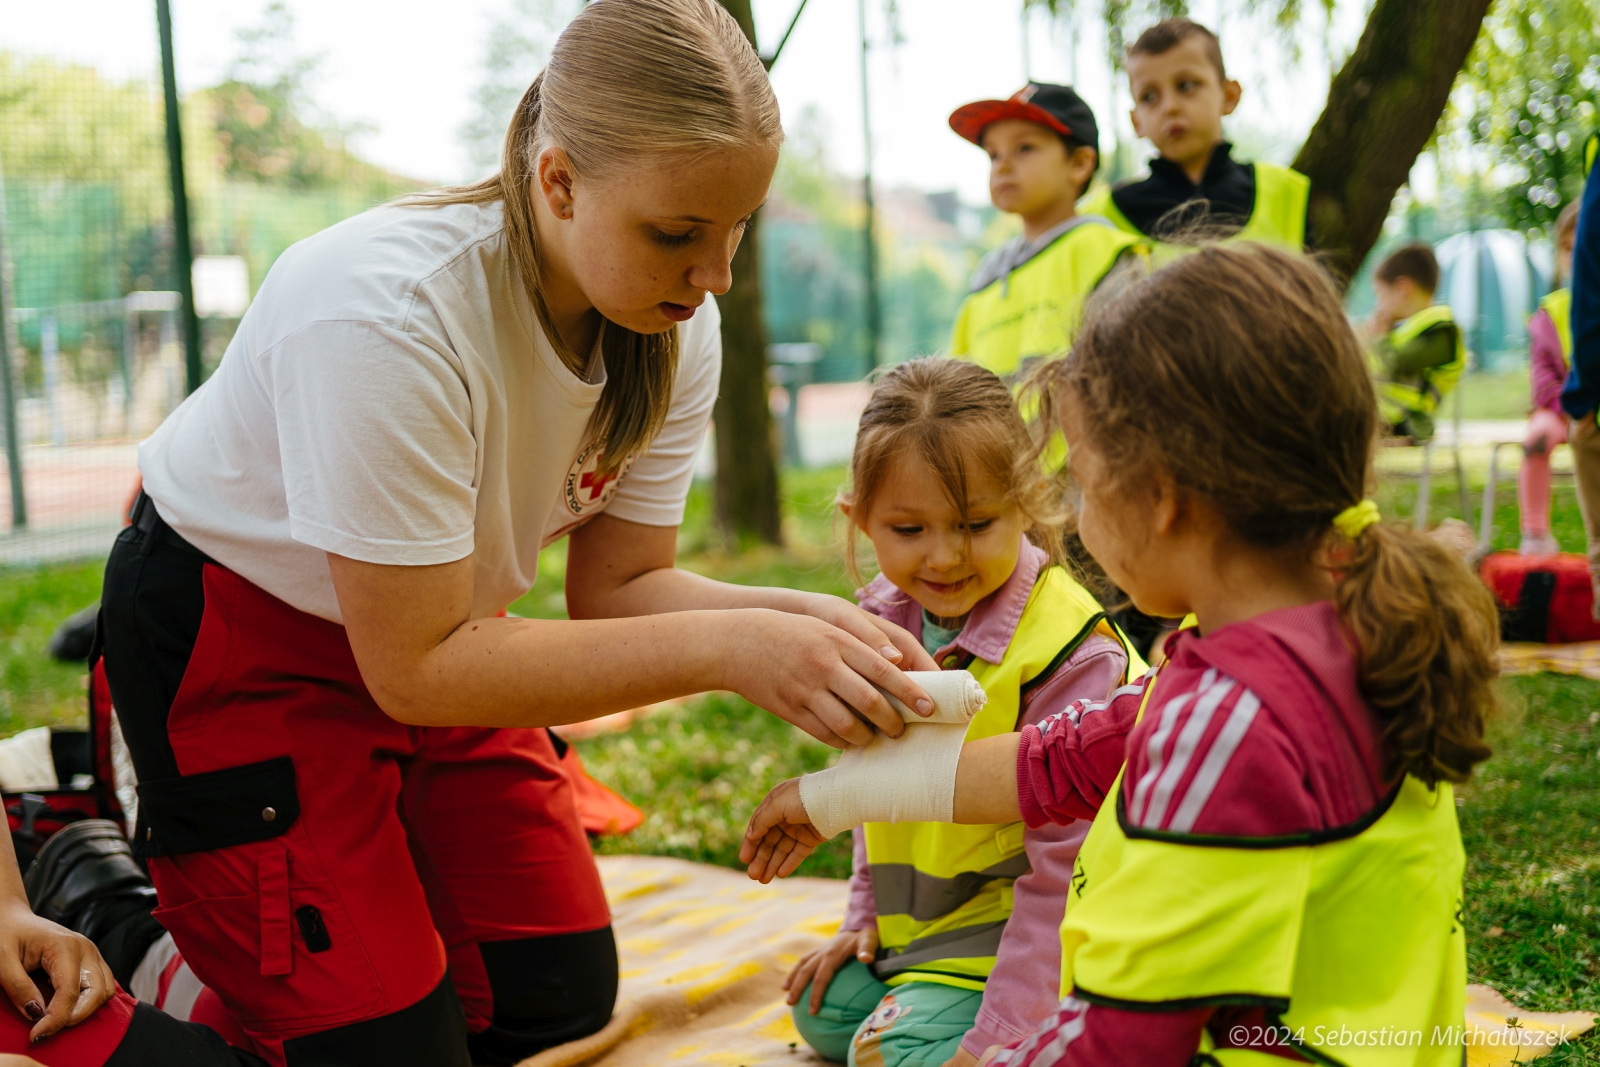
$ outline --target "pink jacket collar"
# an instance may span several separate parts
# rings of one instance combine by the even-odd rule
[[[964,652],[990,663],[999,663],[1004,657],[1019,624],[1022,613],[1041,572],[1048,562],[1048,555],[1023,536],[1017,567],[1001,587],[975,605],[962,631],[951,644],[939,650],[933,658],[942,665],[951,651]],[[920,605],[880,574],[856,594],[862,608],[902,627],[920,639],[922,632],[922,610]]]

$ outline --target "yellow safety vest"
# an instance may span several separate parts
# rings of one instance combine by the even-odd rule
[[[963,825],[909,822],[905,823],[866,823],[863,827],[877,913],[880,948],[874,971],[890,986],[921,980],[981,991],[992,969],[1003,928],[1012,911],[1012,882],[1031,868],[1024,847],[1024,824]],[[988,702],[967,728],[966,742],[1015,731],[1023,694],[1035,679],[1044,680],[1096,631],[1116,639],[1127,652],[1134,677],[1145,670],[1142,659],[1108,621],[1096,600],[1059,566],[1046,567],[1035,584],[1002,660],[998,664],[975,659],[967,667],[984,687]]]
[[[1355,824],[1323,833],[1272,839],[1231,839],[1129,828],[1123,817],[1120,774],[1079,852],[1062,928],[1062,992],[1093,1003],[1145,1011],[1184,1006],[1261,1006],[1310,1061],[1354,1067],[1460,1067],[1466,967],[1461,911],[1464,858],[1452,788],[1445,782],[1432,789],[1409,775],[1377,809]],[[1284,1061],[1258,1052],[1212,1048],[1208,1034],[1201,1049],[1225,1067],[1270,1067]]]
[[[1123,233],[1100,220],[1084,219],[1019,267],[966,297],[957,313],[950,345],[950,354],[971,360],[1002,377],[1018,374],[1025,360],[1064,355],[1077,331],[1086,299],[1126,250],[1143,248],[1140,238]]]
[[[1547,312],[1557,332],[1563,358],[1570,363],[1572,347],[1571,326],[1570,316],[1571,310],[1571,288],[1563,287],[1552,291],[1540,299],[1540,307]]]
[[[1255,199],[1251,215],[1244,226],[1227,240],[1253,241],[1285,248],[1298,252],[1304,249],[1310,178],[1291,169],[1264,162],[1257,162],[1253,164],[1255,181]],[[1105,187],[1086,199],[1080,206],[1082,213],[1101,215],[1109,219],[1120,229],[1131,234],[1144,235],[1116,206],[1109,187]],[[1165,264],[1190,250],[1189,246],[1155,241],[1152,254],[1155,263]]]
[[[1421,371],[1421,383],[1380,381],[1378,385],[1378,398],[1381,417],[1390,424],[1398,423],[1412,413],[1430,415],[1436,410],[1440,400],[1460,379],[1466,367],[1466,350],[1460,329],[1456,328],[1456,353],[1451,362]],[[1390,347],[1397,350],[1420,336],[1428,330],[1445,324],[1454,325],[1453,313],[1447,305],[1435,304],[1416,313],[1395,326],[1388,335]]]

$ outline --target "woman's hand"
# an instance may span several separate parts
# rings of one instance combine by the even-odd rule
[[[944,1067],[977,1067],[979,1059],[963,1047],[958,1049],[955,1055],[945,1062]],[[989,1052],[985,1052],[986,1058]]]
[[[799,612],[818,618],[850,633],[869,647],[878,649],[902,671],[939,670],[938,666],[916,638],[903,628],[883,618],[876,616],[843,598],[821,593],[796,593]]]
[[[783,987],[787,992],[787,1003],[792,1006],[797,1003],[809,984],[811,989],[808,1005],[808,1014],[815,1015],[820,1011],[825,993],[838,969],[853,957],[864,964],[873,963],[878,945],[878,934],[875,924],[860,930],[841,931],[824,946],[803,956],[785,979]]]
[[[724,652],[718,660],[724,686],[826,743],[838,748],[871,743],[873,726],[892,738],[903,733],[905,722],[875,686],[879,686],[924,715],[933,713],[930,698],[888,658],[890,653],[901,655],[881,629],[865,626],[867,639],[880,643],[874,646],[838,625],[811,615],[771,609],[747,609],[720,615]],[[862,629],[859,619],[845,618]]]
[[[35,1042],[83,1021],[115,995],[115,979],[93,943],[85,937],[38,917],[25,907],[12,902],[0,914],[0,985],[19,1012],[35,1024],[29,1038]],[[52,988],[48,1003],[29,973],[43,970]]]
[[[749,877],[766,885],[775,877],[788,877],[825,838],[811,825],[800,798],[799,779],[790,779],[774,787],[763,800],[751,818],[740,851],[740,861],[746,863]]]

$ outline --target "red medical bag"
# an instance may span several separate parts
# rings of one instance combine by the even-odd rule
[[[1571,553],[1526,556],[1504,550],[1487,556],[1480,565],[1480,578],[1495,596],[1501,609],[1502,640],[1559,644],[1600,640],[1600,623],[1593,618],[1594,593],[1587,558]]]

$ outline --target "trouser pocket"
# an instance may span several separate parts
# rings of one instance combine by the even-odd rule
[[[187,891],[182,903],[159,907],[154,914],[171,933],[186,961],[204,983],[214,990],[247,1030],[278,1033],[322,1029],[383,1014],[399,1006],[387,1005],[380,981],[331,880],[306,881],[296,876],[294,852],[276,840],[209,853],[153,860],[152,869],[162,892],[178,883]]]

